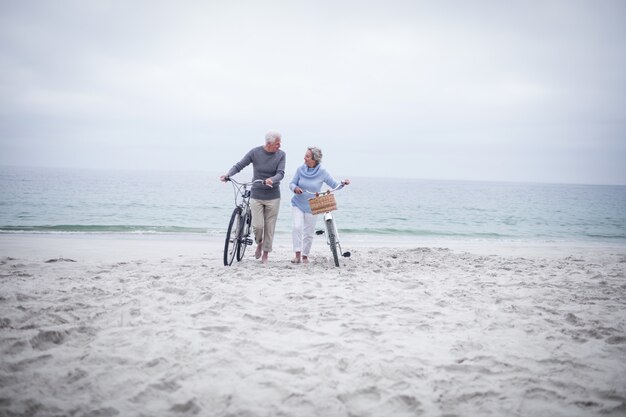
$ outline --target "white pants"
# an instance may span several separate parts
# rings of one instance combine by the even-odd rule
[[[293,219],[292,228],[293,248],[294,252],[301,252],[302,256],[308,256],[310,252],[313,240],[313,236],[317,219],[317,216],[310,213],[306,213],[294,206],[292,206],[292,215]]]

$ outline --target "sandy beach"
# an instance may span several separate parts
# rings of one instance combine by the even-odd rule
[[[278,241],[267,267],[248,255],[241,263],[223,267],[220,240],[149,237],[75,236],[0,234],[0,416],[494,416],[625,416],[626,408],[626,247],[511,247],[476,245],[423,246],[418,242],[396,246],[361,243],[339,269],[332,265],[327,248],[316,242],[310,265],[293,265],[287,240]]]

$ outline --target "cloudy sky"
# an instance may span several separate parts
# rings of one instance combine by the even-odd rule
[[[338,176],[372,176],[483,180],[626,184],[626,0],[452,1],[323,1],[168,1],[0,0],[0,165],[225,171],[253,146],[261,145],[267,129],[283,133],[283,148],[288,154],[288,176],[300,164],[307,144],[323,148],[326,167]]]

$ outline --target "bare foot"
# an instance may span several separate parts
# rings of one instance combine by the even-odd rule
[[[302,258],[302,262],[305,264],[308,264],[309,262],[308,258],[307,256],[303,256]]]
[[[295,252],[295,258],[291,260],[291,263],[295,264],[299,264],[301,261],[301,252],[297,251],[299,252]]]
[[[262,244],[259,244],[256,249],[255,254],[255,258],[258,259],[261,257],[262,250],[261,245]]]
[[[262,263],[265,264],[269,263],[268,262],[268,253],[267,251],[263,251],[262,259]]]

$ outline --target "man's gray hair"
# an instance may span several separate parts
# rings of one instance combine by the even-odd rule
[[[317,147],[309,147],[307,148],[310,152],[311,150],[312,158],[316,163],[316,165],[319,165],[321,163],[323,155],[321,149]]]
[[[276,142],[276,140],[282,139],[281,138],[281,134],[278,132],[274,131],[270,131],[266,133],[265,138],[265,143],[268,144],[272,144]]]

